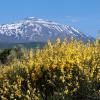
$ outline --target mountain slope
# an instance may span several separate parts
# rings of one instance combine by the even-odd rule
[[[0,42],[10,42],[17,43],[34,42],[46,42],[49,38],[52,41],[56,41],[54,40],[58,37],[60,37],[63,41],[64,37],[71,38],[73,36],[75,39],[80,40],[86,41],[91,40],[92,42],[93,38],[91,37],[89,37],[84,34],[78,30],[74,28],[67,25],[63,25],[55,22],[41,19],[33,18],[35,17],[29,17],[31,18],[27,18],[22,20],[15,23],[9,24],[0,25]]]

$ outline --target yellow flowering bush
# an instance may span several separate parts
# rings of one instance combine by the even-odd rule
[[[69,42],[65,39],[62,43],[59,38],[58,38],[55,43],[51,43],[48,39],[48,42],[46,46],[42,49],[37,49],[33,54],[33,50],[31,49],[27,52],[27,56],[24,55],[24,57],[20,59],[15,59],[8,65],[1,65],[0,68],[0,99],[3,100],[31,100],[56,100],[54,99],[61,100],[75,100],[75,99],[79,100],[83,99],[85,100],[100,99],[100,46],[90,43],[84,43],[80,41],[73,40]]]

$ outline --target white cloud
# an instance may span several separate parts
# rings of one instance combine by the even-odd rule
[[[76,23],[80,21],[77,19],[74,19],[70,20],[74,23]]]
[[[72,18],[72,16],[66,16],[66,18]]]
[[[78,18],[71,16],[68,15],[64,18],[66,18],[72,22],[74,23],[78,23],[80,20]]]

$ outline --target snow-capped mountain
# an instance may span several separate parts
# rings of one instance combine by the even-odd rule
[[[26,18],[20,21],[14,23],[8,24],[6,24],[0,25],[0,42],[12,42],[16,43],[15,42],[19,43],[28,42],[46,42],[49,38],[52,42],[53,41],[58,37],[59,37],[63,40],[65,37],[70,38],[73,36],[74,38],[78,40],[82,39],[83,41],[92,40],[94,40],[90,37],[89,37],[78,30],[70,26],[61,24],[51,21],[40,19],[38,19],[34,17],[29,17],[31,18]]]

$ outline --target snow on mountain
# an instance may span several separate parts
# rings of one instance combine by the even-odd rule
[[[74,38],[78,40],[82,39],[83,41],[92,40],[92,39],[93,38],[89,37],[78,30],[70,26],[61,24],[51,21],[40,19],[38,19],[34,17],[29,17],[31,18],[26,18],[20,21],[10,24],[8,24],[0,25],[0,42],[45,42],[49,39],[51,39],[51,41],[53,41],[58,37],[59,37],[63,40],[65,37],[70,38],[73,36]]]

